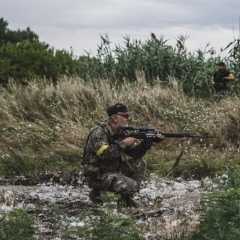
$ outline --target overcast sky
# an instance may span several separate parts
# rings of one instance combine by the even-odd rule
[[[143,41],[150,39],[150,34],[154,33],[157,38],[163,37],[171,45],[176,45],[176,39],[181,35],[189,36],[186,42],[187,49],[192,52],[199,49],[204,50],[208,42],[217,52],[217,56],[220,52],[220,48],[224,48],[228,44],[236,38],[239,38],[239,30],[240,0],[0,0],[0,16],[9,23],[8,27],[12,30],[18,29],[22,30],[28,27],[39,36],[40,40],[49,44],[56,49],[64,49],[70,51],[71,46],[75,55],[79,56],[84,54],[84,50],[93,54],[96,53],[97,44],[100,44],[100,35],[108,34],[114,48],[115,44],[120,44],[124,41],[123,37],[127,35],[132,39],[140,39]]]

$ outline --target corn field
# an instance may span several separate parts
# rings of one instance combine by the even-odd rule
[[[169,81],[173,78],[177,79],[179,85],[181,85],[184,92],[187,96],[194,97],[207,98],[212,96],[214,91],[210,81],[214,71],[218,70],[217,63],[224,60],[229,70],[235,75],[236,81],[230,85],[231,93],[239,93],[240,89],[240,85],[237,80],[240,74],[240,40],[236,39],[223,49],[226,53],[226,57],[223,59],[216,55],[216,51],[209,44],[205,47],[204,51],[199,49],[192,53],[187,51],[185,44],[188,36],[179,36],[175,47],[168,44],[167,40],[162,37],[158,39],[153,32],[150,39],[143,42],[140,40],[132,40],[127,36],[124,37],[124,45],[120,46],[116,45],[112,48],[112,44],[107,35],[101,37],[101,42],[98,46],[97,53],[93,58],[89,52],[86,56],[80,57],[78,63],[78,74],[82,79],[95,81],[97,79],[103,79],[108,78],[114,83],[120,84],[124,82],[135,82],[139,73],[143,74],[149,84],[169,85]]]

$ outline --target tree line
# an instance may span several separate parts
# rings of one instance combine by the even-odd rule
[[[56,50],[48,44],[44,42],[40,42],[38,35],[32,31],[29,27],[24,30],[12,30],[8,28],[8,22],[1,18],[0,19],[0,84],[6,85],[10,79],[21,84],[26,84],[31,79],[35,77],[56,81],[59,76],[64,75],[72,75],[76,73],[76,61],[73,56],[73,52],[68,52],[64,50]]]
[[[187,50],[185,46],[186,36],[180,36],[178,37],[176,46],[171,46],[163,37],[157,38],[153,32],[150,38],[145,41],[137,40],[132,40],[127,36],[124,37],[123,45],[116,45],[112,48],[112,44],[107,35],[101,37],[101,41],[95,55],[86,52],[84,56],[75,57],[73,51],[57,50],[50,46],[44,42],[40,42],[37,34],[32,31],[29,27],[24,30],[12,30],[8,28],[8,22],[0,17],[0,84],[7,85],[10,79],[21,84],[27,84],[30,80],[35,78],[47,80],[56,83],[60,77],[64,75],[71,76],[77,76],[86,81],[100,81],[101,79],[108,78],[114,83],[133,82],[138,78],[139,74],[143,74],[149,84],[159,84],[166,85],[170,83],[171,77],[177,79],[183,90],[188,96],[199,97],[207,97],[213,93],[210,79],[213,73],[217,69],[216,63],[220,61],[225,61],[227,65],[235,75],[237,80],[240,73],[240,39],[234,39],[224,50],[228,52],[226,57],[222,60],[213,48],[207,45],[204,51],[199,49],[192,53]],[[232,91],[239,93],[240,89],[240,85],[236,80]]]

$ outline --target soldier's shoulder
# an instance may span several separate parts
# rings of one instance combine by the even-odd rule
[[[106,130],[108,126],[106,122],[101,122],[97,123],[92,129],[91,127],[91,132],[94,132],[105,131],[105,128]]]

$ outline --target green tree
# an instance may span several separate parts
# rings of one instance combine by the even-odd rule
[[[21,84],[26,84],[31,79],[35,77],[47,79],[56,82],[59,76],[64,75],[70,76],[76,74],[77,70],[77,60],[74,59],[73,52],[68,52],[64,50],[55,50],[47,44],[39,41],[38,36],[29,27],[25,30],[21,30],[13,31],[7,28],[8,24],[2,17],[0,20],[0,68],[0,83],[6,85],[10,78]]]
[[[32,42],[34,41],[38,41],[39,39],[38,35],[32,31],[28,26],[26,30],[19,30],[19,29],[15,31],[7,28],[8,24],[9,23],[2,18],[0,18],[0,46],[4,44],[11,43],[16,43],[14,44],[20,43],[24,41],[28,41]]]

